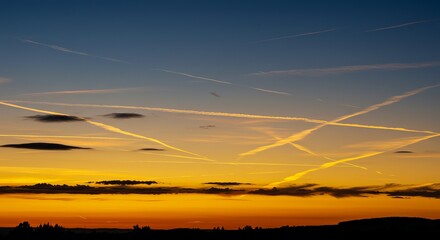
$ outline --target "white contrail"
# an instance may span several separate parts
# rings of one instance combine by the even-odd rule
[[[291,94],[284,92],[277,91],[260,88],[250,87],[242,85],[236,84],[229,82],[206,77],[198,76],[186,73],[174,71],[163,69],[155,69],[164,72],[175,74],[201,80],[204,80],[218,83],[223,84],[231,85],[235,86],[240,87],[251,89],[258,91],[265,92],[282,95],[291,95]]]
[[[139,90],[139,88],[117,88],[115,89],[94,89],[76,90],[56,91],[31,93],[19,94],[22,96],[29,96],[48,95],[55,95],[74,94],[85,94],[104,93],[115,93],[122,92]]]
[[[401,95],[391,97],[385,101],[368,107],[360,111],[351,114],[345,115],[328,122],[320,124],[312,128],[304,130],[298,133],[292,135],[286,138],[279,140],[272,144],[261,146],[255,149],[240,154],[240,158],[241,157],[252,155],[269,149],[298,141],[303,139],[314,132],[332,123],[336,123],[358,116],[368,113],[381,108],[398,102],[406,98],[420,93],[427,90],[438,87],[440,86],[440,84],[435,85],[421,88],[407,92]]]
[[[62,138],[81,139],[90,139],[109,140],[131,140],[133,139],[124,138],[106,137],[86,136],[72,136],[68,135],[64,136],[58,135],[38,135],[20,134],[0,134],[0,137],[5,137],[24,138]]]
[[[96,58],[113,62],[124,63],[129,63],[129,62],[122,60],[114,58],[105,57],[91,54],[83,52],[73,50],[66,48],[60,46],[54,45],[38,42],[32,40],[26,39],[18,39],[23,42],[41,46],[47,47],[52,49],[55,50],[63,52],[68,53],[85,56],[92,57]]]
[[[362,155],[359,156],[346,158],[335,161],[329,162],[323,164],[318,167],[299,172],[292,176],[290,176],[286,178],[281,181],[272,183],[267,186],[268,187],[273,187],[288,182],[295,181],[310,173],[321,170],[336,166],[337,165],[341,163],[345,163],[351,161],[367,158],[379,155],[389,151],[391,151],[411,145],[416,143],[440,136],[440,134],[435,134],[431,135],[418,138],[403,141],[400,145],[393,148],[388,149],[384,151],[366,153]]]
[[[10,102],[21,103],[38,104],[58,106],[78,107],[95,108],[106,108],[127,109],[131,109],[151,111],[170,113],[188,114],[195,115],[211,116],[224,117],[243,118],[248,119],[266,119],[275,120],[298,121],[306,122],[311,123],[320,123],[318,124],[326,123],[329,125],[337,126],[350,127],[371,129],[384,130],[419,133],[436,134],[436,132],[424,130],[418,130],[396,127],[392,127],[372,125],[365,125],[361,124],[332,122],[324,120],[299,117],[280,116],[260,115],[240,113],[213,112],[209,111],[187,110],[183,109],[161,108],[153,107],[137,106],[115,105],[82,104],[59,103],[49,102],[28,101],[10,100],[3,100],[3,102]]]
[[[283,36],[279,37],[273,38],[257,41],[254,43],[259,43],[273,41],[280,40],[284,39],[295,38],[303,36],[315,35],[324,33],[329,32],[335,31],[336,29],[334,28],[332,29],[328,29],[320,31],[310,32],[298,34],[292,35]]]
[[[371,32],[387,30],[392,29],[404,27],[408,26],[423,23],[430,22],[433,20],[424,20],[422,21],[417,21],[405,23],[397,25],[390,26],[379,28],[368,30],[364,32]]]
[[[341,74],[355,72],[377,70],[389,70],[387,71],[410,69],[431,68],[440,66],[440,62],[424,62],[422,63],[397,63],[375,64],[357,65],[323,68],[297,69],[279,70],[260,72],[252,73],[248,75],[255,76],[283,75],[292,76],[321,76],[337,74]]]
[[[161,141],[156,139],[125,131],[116,127],[102,123],[94,121],[85,118],[77,117],[84,121],[88,123],[106,130],[109,131],[129,136],[136,138],[142,139],[153,142],[168,148],[171,149],[188,154],[200,157],[204,157],[201,155],[172,146],[165,143]],[[57,112],[55,112],[26,107],[14,104],[4,102],[0,101],[1,106],[2,105],[11,107],[30,111],[54,115],[68,116],[69,115]]]

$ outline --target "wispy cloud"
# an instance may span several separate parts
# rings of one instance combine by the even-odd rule
[[[126,92],[139,90],[141,88],[117,88],[115,89],[98,89],[78,90],[72,90],[60,91],[42,92],[30,93],[20,94],[20,96],[30,96],[49,95],[58,95],[73,94],[88,94],[107,93],[111,93]]]
[[[397,63],[375,64],[359,65],[345,66],[325,68],[296,69],[281,70],[269,71],[252,73],[249,75],[256,76],[267,76],[271,75],[274,76],[278,75],[299,76],[322,76],[355,72],[370,71],[375,70],[390,71],[397,70],[414,69],[429,68],[440,67],[440,62],[424,62],[422,63]]]
[[[153,142],[163,146],[170,149],[192,155],[200,157],[204,157],[201,155],[172,146],[161,141],[160,140],[144,136],[134,133],[126,131],[123,130],[113,126],[98,122],[83,118],[80,119],[83,119],[85,123],[86,122],[97,127],[104,129],[111,132],[122,134],[128,136]],[[4,102],[0,101],[1,106],[2,105],[34,112],[43,113],[53,115],[60,115],[67,116],[67,114],[38,109],[26,107],[14,104]]]
[[[309,32],[298,34],[284,36],[272,38],[262,40],[254,42],[257,43],[267,42],[280,40],[294,38],[306,36],[322,34],[323,33],[331,32],[336,30],[336,28],[331,28],[333,29],[328,29],[319,31]]]
[[[73,146],[61,144],[53,143],[48,143],[41,142],[37,143],[27,143],[15,144],[11,144],[1,145],[0,147],[9,148],[29,149],[36,150],[64,150],[83,149],[91,149],[89,148],[88,148]]]
[[[68,122],[73,122],[84,121],[83,118],[75,117],[77,116],[61,115],[54,115],[49,114],[45,115],[40,115],[28,116],[24,118],[28,119],[41,122],[49,123]]]
[[[155,69],[164,72],[175,74],[191,78],[202,80],[219,83],[222,84],[232,85],[234,86],[246,88],[258,91],[276,94],[281,95],[292,95],[289,93],[278,91],[271,90],[260,88],[251,87],[242,85],[236,84],[229,82],[206,77],[198,76],[186,73],[173,71],[164,69]]]
[[[122,60],[114,58],[105,57],[87,53],[79,51],[72,50],[67,48],[56,45],[48,44],[35,41],[27,39],[18,39],[21,40],[23,42],[36,45],[47,47],[57,51],[84,56],[96,58],[108,61],[122,63],[129,63],[129,62]]]
[[[399,28],[400,28],[417,24],[425,23],[434,21],[432,20],[424,20],[422,21],[417,21],[404,23],[396,25],[389,26],[378,28],[367,30],[364,32],[372,32],[388,30]]]
[[[87,139],[106,140],[131,140],[133,139],[123,138],[107,137],[87,136],[72,136],[68,135],[64,136],[56,135],[38,135],[20,134],[0,134],[0,137],[4,137],[23,138],[60,138],[60,139],[64,138],[83,139]]]
[[[101,187],[97,187],[86,185],[78,185],[74,186],[64,185],[54,185],[46,183],[40,183],[35,185],[13,186],[2,186],[0,189],[0,194],[24,194],[28,193],[51,194],[139,194],[147,195],[168,194],[213,194],[227,196],[232,196],[248,194],[254,195],[275,196],[308,197],[320,196],[325,195],[337,198],[358,197],[389,196],[387,197],[420,197],[440,199],[440,184],[434,183],[419,185],[407,185],[391,184],[372,186],[339,187],[329,186],[325,186],[309,183],[284,187],[279,187],[270,189],[256,188],[251,185],[238,188],[231,188],[226,185],[220,185],[220,187],[194,188],[175,186],[169,186],[145,187],[120,185]],[[124,181],[137,183],[138,181],[122,180]]]
[[[0,77],[0,84],[7,83],[11,81],[11,79],[2,77]]]
[[[152,107],[138,106],[116,105],[82,104],[64,103],[46,102],[28,101],[6,100],[2,101],[5,102],[9,102],[24,103],[37,104],[59,106],[79,107],[94,108],[104,108],[127,109],[133,109],[150,111],[170,113],[175,113],[207,116],[228,117],[236,118],[253,119],[280,120],[295,121],[299,121],[311,123],[326,123],[333,126],[351,127],[360,128],[383,130],[397,131],[406,132],[423,133],[430,134],[436,134],[432,131],[423,130],[419,130],[397,127],[380,126],[374,125],[369,125],[350,123],[344,123],[328,121],[324,120],[300,117],[281,116],[261,115],[242,113],[236,113],[216,112],[210,111],[188,110],[182,109],[164,108]]]
[[[141,118],[145,117],[144,115],[136,113],[112,113],[108,114],[102,115],[109,118],[118,119],[128,119],[137,118]]]
[[[302,140],[303,139],[314,132],[324,127],[329,125],[329,123],[336,123],[358,116],[366,114],[386,106],[399,102],[404,99],[415,95],[423,92],[430,89],[435,88],[440,86],[440,84],[436,85],[425,87],[413,90],[405,93],[401,95],[394,96],[380,103],[372,105],[364,109],[357,112],[339,117],[329,122],[320,124],[312,128],[307,129],[283,139],[279,140],[272,144],[261,146],[257,148],[240,154],[240,158],[241,157],[252,155],[267,150],[287,144]]]

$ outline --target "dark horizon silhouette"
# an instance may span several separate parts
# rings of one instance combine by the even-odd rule
[[[87,229],[81,228],[65,228],[57,224],[53,225],[49,223],[40,224],[36,226],[32,226],[26,221],[19,223],[15,228],[0,228],[0,235],[1,239],[13,240],[18,239],[55,239],[59,240],[68,239],[155,239],[163,240],[168,239],[190,239],[194,240],[201,239],[322,239],[326,238],[333,239],[371,239],[380,237],[380,239],[413,239],[418,238],[429,239],[433,239],[440,234],[440,219],[430,219],[414,217],[386,217],[382,218],[376,218],[345,221],[335,225],[307,226],[283,226],[276,228],[269,228],[255,227],[247,225],[234,230],[225,229],[221,226],[210,229],[189,228],[161,229],[153,229],[149,226],[144,226],[134,225],[132,229],[102,228]]]

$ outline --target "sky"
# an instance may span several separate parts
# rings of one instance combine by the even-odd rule
[[[43,1],[1,0],[0,6],[0,176],[0,226],[15,226],[21,221],[57,223],[67,227],[111,227],[130,228],[136,224],[166,229],[180,227],[210,228],[220,226],[233,229],[247,225],[266,227],[331,224],[350,219],[390,216],[410,216],[440,218],[440,161],[440,111],[437,105],[440,101],[440,7],[436,1],[245,1],[168,0],[164,1]]]

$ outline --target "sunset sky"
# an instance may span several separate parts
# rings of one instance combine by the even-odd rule
[[[129,228],[136,224],[160,228],[192,227],[207,228],[222,226],[233,229],[247,225],[270,227],[287,225],[330,224],[349,219],[390,216],[410,216],[440,218],[440,107],[440,5],[435,1],[235,1],[168,0],[156,1],[43,1],[2,0],[0,6],[0,226],[15,226],[21,221],[58,223],[66,227],[112,227]],[[76,190],[75,185],[88,185],[84,190]],[[58,185],[69,185],[64,191]]]

